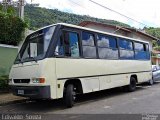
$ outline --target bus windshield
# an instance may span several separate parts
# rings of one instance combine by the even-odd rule
[[[32,61],[36,61],[40,59],[44,58],[45,55],[51,40],[53,33],[55,29],[55,26],[51,26],[40,30],[33,33],[28,36],[27,37],[15,61],[15,63],[25,62]]]

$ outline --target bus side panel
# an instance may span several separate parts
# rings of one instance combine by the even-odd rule
[[[101,90],[117,87],[124,86],[129,84],[129,81],[130,77],[128,76],[131,76],[127,74],[123,75],[125,74],[121,75],[114,75],[103,77],[98,78],[100,79],[100,90]]]
[[[64,97],[63,96],[64,89],[64,85],[67,80],[57,80],[57,91],[56,89],[57,93],[57,99],[60,98]]]
[[[100,90],[102,90],[117,87],[128,85],[130,84],[130,79],[131,75],[135,75],[137,76],[137,80],[139,83],[144,82],[145,82],[151,79],[151,65],[150,61],[146,61],[132,60],[102,60],[99,62],[100,66],[99,64],[100,69],[100,73],[105,75],[106,73],[106,76],[101,76],[99,77],[100,83]]]
[[[143,82],[147,81],[151,79],[151,75],[150,73],[151,69],[151,65],[150,61],[130,60],[112,60],[92,59],[74,59],[60,58],[56,58],[56,73],[58,81],[72,79],[76,78],[81,80],[83,91],[85,93],[95,91],[112,88],[122,86],[128,85],[130,83],[130,79],[131,75],[137,75],[138,81],[139,82]],[[61,83],[59,84],[64,84],[65,82]],[[64,89],[62,88],[61,92]]]
[[[94,91],[98,91],[99,89],[99,77],[94,77],[92,76],[99,75],[99,72],[97,68],[98,64],[97,65],[97,60],[93,59],[70,59],[60,58],[56,58],[56,76],[57,74],[58,83],[64,86],[63,83],[65,83],[60,81],[62,81],[77,78],[80,80],[81,80],[83,91],[85,93]],[[63,91],[59,89],[58,89],[58,91]]]
[[[92,76],[99,75],[99,70],[100,72],[98,65],[99,67],[98,60],[96,59],[74,59],[60,58],[56,58],[56,71],[57,77],[58,79],[71,78],[80,77],[78,78],[88,77]]]
[[[44,62],[43,65],[44,63],[43,67],[42,71],[43,69],[42,73],[43,73],[45,78],[46,78],[47,83],[50,85],[50,89],[51,97],[52,99],[56,99],[57,97],[57,93],[56,89],[57,85],[57,81],[55,67],[56,66],[55,63],[55,59],[53,58],[50,58],[46,59],[42,62]]]
[[[99,88],[99,78],[97,77],[93,77],[95,78],[92,77],[90,78],[80,78],[80,80],[82,85],[83,93],[88,93],[96,91],[97,91],[101,90]],[[65,83],[68,79],[63,80],[65,79],[61,80],[57,80],[57,98],[62,98],[63,97],[64,87]]]
[[[100,90],[103,90],[107,88],[111,88],[111,76],[101,76],[100,78],[99,76],[100,84]]]
[[[99,85],[99,78],[97,77],[92,77],[90,78],[82,78],[80,79],[82,84],[84,94],[85,93],[94,92],[95,91],[99,91],[100,90]]]
[[[143,73],[138,73],[137,75],[138,83],[142,83],[148,81],[152,79],[152,73],[150,72],[145,72]]]

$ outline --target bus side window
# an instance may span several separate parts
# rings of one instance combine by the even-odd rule
[[[119,44],[120,58],[123,59],[134,59],[134,55],[133,42],[129,40],[123,38],[119,38],[118,42]]]
[[[118,51],[117,46],[116,37],[107,36],[107,35],[98,34],[97,39],[98,52],[100,60],[101,59],[118,59]]]
[[[83,55],[85,58],[97,58],[96,50],[96,46],[94,41],[95,37],[94,39],[94,34],[90,33],[84,31],[83,33],[82,31],[82,41]]]
[[[135,58],[138,59],[150,59],[149,47],[147,46],[145,45],[147,44],[136,42],[134,42],[135,50]]]
[[[79,57],[79,45],[78,34],[75,32],[64,32],[64,40],[65,52],[65,56],[78,57]]]

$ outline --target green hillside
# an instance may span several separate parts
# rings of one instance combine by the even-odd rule
[[[97,22],[110,24],[115,25],[123,26],[127,27],[131,27],[128,25],[117,21],[111,20],[100,19],[84,15],[85,16],[73,14],[59,11],[59,10],[56,9],[52,10],[54,9],[49,9],[37,7],[34,7],[30,5],[26,5],[25,8],[25,19],[29,22],[30,26],[30,29],[35,29],[48,25],[61,22],[73,24],[77,25],[78,24],[83,21],[93,21]]]
[[[29,29],[33,29],[34,30],[44,26],[52,24],[61,22],[73,24],[77,25],[83,21],[91,21],[103,23],[114,25],[122,26],[126,27],[130,27],[130,26],[124,23],[112,20],[101,19],[88,16],[84,15],[79,15],[63,12],[56,9],[49,9],[38,7],[34,7],[30,5],[26,5],[25,8],[25,19],[28,21],[29,25]],[[160,28],[152,28],[154,27],[147,28],[145,27],[144,29],[147,33],[160,39]],[[159,45],[154,45],[157,46]]]

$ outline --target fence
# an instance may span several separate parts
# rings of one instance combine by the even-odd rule
[[[8,75],[11,67],[15,59],[18,52],[18,47],[10,46],[8,45],[4,45],[0,44],[0,76],[7,75]]]

